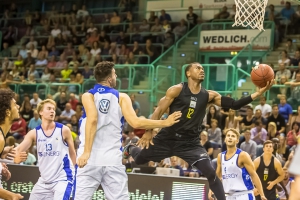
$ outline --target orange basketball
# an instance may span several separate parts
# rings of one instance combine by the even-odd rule
[[[260,64],[257,66],[253,67],[252,71],[251,72],[251,79],[253,83],[254,84],[259,87],[261,88],[266,86],[268,81],[269,81],[273,80],[275,76],[274,73],[273,69],[268,65],[264,64]]]

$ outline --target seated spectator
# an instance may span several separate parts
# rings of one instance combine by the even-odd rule
[[[293,122],[292,126],[292,130],[290,130],[287,134],[286,139],[287,137],[287,144],[289,149],[295,145],[297,145],[297,141],[298,137],[300,134],[300,130],[299,126],[300,126],[297,122]]]
[[[129,54],[130,50],[128,49],[126,44],[122,44],[119,53],[120,51],[119,55],[127,58],[127,57]]]
[[[93,41],[92,48],[90,51],[90,52],[94,58],[96,55],[101,53],[101,47],[100,49],[99,44],[96,40],[94,43]]]
[[[100,46],[101,47],[103,47],[106,41],[109,43],[111,42],[110,38],[107,34],[106,36],[106,32],[103,30],[101,30],[99,38]]]
[[[125,63],[126,64],[138,64],[138,59],[134,57],[134,56],[133,52],[130,52],[128,57]]]
[[[262,123],[264,128],[266,128],[268,123],[266,117],[265,119],[262,115],[262,111],[260,109],[256,109],[256,111],[254,115],[253,120],[254,122],[258,120],[260,120]]]
[[[220,148],[222,143],[222,132],[220,128],[218,126],[218,121],[214,119],[212,119],[211,122],[211,128],[207,130],[208,135],[208,139],[212,145],[214,149]]]
[[[112,42],[110,46],[111,46],[110,50],[109,51],[109,55],[117,54],[115,55],[119,56],[120,54],[120,49],[118,48],[116,43],[114,42]]]
[[[58,108],[61,110],[65,110],[65,107],[68,102],[68,101],[66,97],[66,93],[62,91],[59,96],[59,100],[56,101],[57,107]]]
[[[92,46],[92,45],[94,42],[98,42],[99,40],[99,36],[97,32],[98,31],[93,31],[95,32],[92,32],[88,39],[85,41],[85,45]]]
[[[48,39],[48,41],[46,45],[46,47],[48,50],[52,50],[53,48],[53,46],[54,48],[56,44],[55,39],[51,34]]]
[[[293,72],[292,79],[293,80],[295,80],[297,72],[298,73],[300,73],[300,63],[299,61],[298,68]]]
[[[26,122],[21,116],[19,119],[13,122],[11,127],[10,132],[17,141],[19,141],[24,138],[24,137],[26,134]]]
[[[16,60],[14,61],[14,65],[18,67],[18,68],[22,68],[24,66],[24,62],[22,56],[20,55],[18,55]]]
[[[44,54],[40,54],[40,55],[37,60],[35,64],[36,67],[45,67],[49,64],[48,63],[47,59],[46,59]]]
[[[260,109],[262,113],[262,116],[265,118],[269,117],[272,111],[272,109],[270,105],[268,104],[266,104],[266,98],[265,96],[261,96],[260,99],[260,104],[255,107],[254,112],[258,109]]]
[[[198,15],[193,12],[193,8],[191,5],[189,8],[189,12],[186,16],[186,20],[188,21],[190,25],[190,29],[191,29],[196,25],[198,24]]]
[[[125,35],[124,31],[120,31],[119,36],[117,36],[116,41],[117,44],[128,44],[129,43],[129,39],[131,39],[126,35]]]
[[[115,11],[114,10],[113,15],[110,19],[110,26],[111,30],[116,31],[120,30],[119,29],[119,25],[121,21],[121,19],[117,11]]]
[[[155,23],[154,24],[151,28],[150,32],[154,33],[163,32],[163,28],[161,24],[160,23],[159,19],[155,19]]]
[[[83,60],[82,64],[83,66],[86,62],[89,66],[90,67],[94,67],[95,61],[95,56],[94,58],[90,52],[87,52],[86,57],[86,58],[87,59]]]
[[[126,15],[123,20],[124,23],[128,23],[133,22],[133,16],[131,11],[127,11],[126,14]]]
[[[231,109],[230,109],[227,118],[226,116],[225,125],[225,130],[231,128],[233,128],[239,130],[239,123],[238,119],[235,114],[235,110]]]
[[[47,58],[48,58],[48,53],[49,55],[47,48],[46,50],[46,46],[44,45],[42,45],[42,50],[39,52],[38,57],[39,57],[42,53],[44,57]]]
[[[30,101],[30,103],[32,107],[32,109],[36,109],[38,104],[42,101],[39,97],[38,93],[34,92],[36,93],[33,93],[33,97]]]
[[[9,70],[13,68],[14,63],[7,58],[9,57],[4,57],[2,61],[2,63],[1,67],[2,71],[6,71]]]
[[[63,124],[66,124],[71,122],[71,119],[72,115],[76,114],[75,113],[75,112],[76,111],[72,110],[71,105],[70,103],[66,103],[65,108],[62,112],[59,118]]]
[[[224,6],[221,11],[222,12],[220,12],[214,16],[214,19],[225,19],[229,18],[230,14],[227,10],[227,8],[228,7]]]
[[[18,55],[20,55],[23,59],[27,58],[27,50],[25,45],[23,45],[25,44],[21,45],[21,49],[19,51]]]
[[[89,15],[89,13],[86,8],[86,5],[82,5],[82,8],[77,11],[77,16],[76,14],[77,19],[81,21],[85,21],[86,19]]]
[[[211,159],[213,159],[213,147],[211,143],[208,139],[208,133],[206,131],[202,131],[200,135],[200,144],[204,147],[208,154]]]
[[[171,31],[171,26],[167,20],[164,20],[163,23],[162,28],[164,33],[166,33],[170,31]]]
[[[69,69],[69,67],[67,63],[64,63],[64,67],[62,68],[65,68],[61,71],[61,75],[62,79],[68,79],[71,73],[72,73],[72,69]]]
[[[254,118],[253,113],[253,108],[249,107],[247,107],[246,116],[245,115],[240,123],[241,125],[241,131],[248,130],[249,130],[254,127],[254,122],[256,122],[252,119]]]
[[[286,69],[286,66],[283,64],[279,64],[279,69],[276,73],[275,79],[277,83],[278,81],[279,83],[279,79],[283,76],[287,76],[285,77],[289,78],[291,77],[291,73],[290,70]]]
[[[12,69],[9,73],[9,75],[11,75],[12,76],[14,80],[19,79],[20,73],[17,66],[15,64]]]
[[[300,104],[297,108],[297,111],[295,115],[293,116],[292,116],[291,120],[291,124],[294,122],[298,122],[296,123],[300,124]],[[292,128],[291,126],[290,129]]]
[[[75,111],[78,104],[79,103],[78,98],[77,100],[74,93],[70,93],[69,98],[69,102],[71,106],[72,110],[74,110]]]
[[[165,20],[169,21],[173,21],[171,19],[171,16],[168,14],[167,14],[165,10],[161,10],[161,16],[159,17],[159,21],[162,22]]]
[[[167,49],[173,45],[174,43],[174,38],[172,34],[170,33],[172,32],[168,32],[165,34],[165,38],[163,40],[163,44],[166,49]]]
[[[71,116],[71,120],[70,124],[73,132],[74,131],[76,134],[77,135],[79,135],[79,122],[78,124],[79,119],[77,118],[75,114]]]
[[[16,36],[15,33],[15,31],[11,25],[7,28],[9,29],[3,33],[2,34],[2,42],[4,43],[8,43],[9,47],[10,46],[14,45]]]
[[[1,52],[0,53],[0,57],[12,57],[11,51],[10,51],[8,47],[8,43],[6,42],[3,43],[3,48]]]
[[[89,29],[88,27],[87,32],[89,34],[95,31],[99,31],[98,30],[94,25],[95,24],[91,22],[89,25]]]
[[[46,83],[44,82],[49,82],[51,73],[50,74],[50,69],[47,67],[45,67],[41,77],[41,82]]]
[[[35,60],[34,59],[31,55],[31,52],[29,51],[27,51],[27,57],[24,61],[24,66],[26,69],[30,67],[30,65],[35,64]]]
[[[71,42],[69,42],[68,41],[67,46],[64,50],[64,52],[63,52],[66,57],[68,57],[72,56],[75,52],[75,51],[73,47]]]
[[[285,50],[281,52],[281,57],[278,61],[278,64],[284,64],[285,66],[289,66],[290,64],[290,60],[288,54],[286,50]],[[289,77],[290,79],[290,76]]]
[[[249,130],[246,130],[244,133],[244,135],[245,141],[240,145],[240,149],[246,152],[250,155],[250,156],[253,161],[256,157],[256,152],[257,146],[256,141],[255,143],[252,139],[251,141],[251,134]]]
[[[38,47],[38,44],[33,35],[32,37],[31,35],[30,40],[26,45],[26,48],[29,49],[30,49],[31,45],[33,44],[35,49],[36,48]]]
[[[139,53],[143,51],[143,50],[141,46],[140,47],[138,41],[134,41],[133,46],[133,47],[132,51],[134,55],[138,55],[141,54]]]
[[[150,32],[150,23],[149,25],[147,19],[143,19],[142,23],[139,27],[138,30],[140,33],[145,32]]]
[[[129,22],[128,27],[126,30],[127,35],[128,34],[132,33],[136,33],[138,31],[134,25],[132,24],[134,23],[130,23]]]
[[[38,79],[40,78],[39,74],[35,67],[36,66],[32,64],[31,63],[30,68],[27,73],[27,77],[29,77],[31,74],[34,75],[35,78]]]
[[[267,134],[267,140],[272,140],[274,138],[278,138],[280,135],[281,134],[277,131],[277,127],[275,123],[276,122],[270,122],[268,123]]]
[[[155,15],[154,11],[150,11],[150,15],[148,21],[150,23],[154,23],[157,18],[159,18]]]
[[[24,100],[21,106],[20,110],[20,114],[23,119],[24,119],[26,123],[29,123],[30,120],[34,115],[32,108],[32,107],[29,100],[24,101],[26,100]]]
[[[135,136],[133,129],[132,127],[130,131],[129,129],[128,136],[125,140],[124,142],[124,146],[125,146],[130,143],[135,144],[139,141],[139,137]]]
[[[78,67],[79,64],[78,63],[74,63],[72,71],[72,75],[73,74],[76,76],[77,73],[81,73],[80,74],[82,73],[82,69],[81,71]]]
[[[295,105],[300,105],[300,73],[297,73],[296,78],[294,81],[284,83],[287,85],[290,85],[291,89],[291,94],[290,98],[287,99],[289,100],[287,100],[290,105],[292,105],[292,107]]]
[[[89,63],[85,63],[84,65],[84,69],[82,73],[82,74],[84,78],[85,79],[89,79],[92,75],[93,77],[93,72],[90,68],[88,64]]]
[[[279,114],[279,109],[277,104],[274,104],[272,107],[272,112],[270,116],[269,116],[267,120],[268,120],[268,125],[270,122],[274,122],[276,125],[276,130],[280,133],[285,133],[285,127],[286,125],[285,120],[283,116]]]
[[[293,16],[295,13],[294,9],[291,7],[291,3],[287,1],[285,5],[285,8],[282,9],[281,12],[282,17],[284,17],[287,19],[285,20],[283,21],[287,24],[290,24],[293,19]]]
[[[277,98],[279,99],[283,96],[290,96],[290,94],[291,92],[289,87],[282,87],[278,88],[274,88],[278,90],[279,91],[275,93],[278,93]],[[288,78],[284,75],[283,74],[280,78],[279,83],[276,84],[284,86],[287,81],[288,83]]]
[[[280,104],[278,106],[280,116],[281,114],[285,120],[285,121],[288,127],[288,124],[292,116],[293,111],[291,105],[287,103],[285,95],[284,97],[283,95],[280,99]]]
[[[40,118],[39,119],[39,115],[36,109],[34,112],[34,117],[30,119],[29,123],[28,124],[28,129],[31,130],[35,129],[37,126],[41,125],[41,121],[42,122]]]
[[[143,53],[149,56],[150,56],[150,63],[152,63],[156,58],[156,51],[157,53],[156,49],[152,44],[151,39],[147,39],[146,41],[146,45],[143,51]]]
[[[181,19],[180,24],[175,27],[173,31],[174,34],[180,38],[186,34],[187,32],[187,28],[186,23],[184,19]]]
[[[266,9],[265,15],[265,19],[269,19],[271,21],[275,21],[275,18],[280,16],[280,13],[279,12],[275,10],[275,8],[273,4],[270,4],[268,8],[269,9]]]
[[[32,58],[37,58],[38,57],[38,53],[39,53],[37,49],[35,48],[33,44],[32,44],[29,50]]]
[[[277,153],[280,154],[283,160],[286,161],[288,160],[289,153],[289,149],[286,142],[286,137],[282,135],[280,135],[279,138],[279,145]]]
[[[165,168],[170,168],[179,169],[180,173],[180,176],[184,176],[184,172],[182,168],[179,164],[178,159],[179,161],[178,157],[174,156],[170,158],[171,162],[171,163],[170,165],[166,165]]]
[[[251,134],[251,139],[255,142],[256,142],[257,145],[263,145],[264,141],[265,142],[267,138],[267,132],[265,128],[263,128],[263,125],[261,121],[256,121],[255,123],[255,127],[250,130]]]
[[[55,68],[63,68],[66,63],[67,65],[67,61],[64,54],[61,54],[61,55],[58,62],[56,62],[56,64]]]
[[[297,50],[298,52],[298,49],[296,45],[292,42],[292,39],[288,38],[290,39],[287,39],[286,47],[285,51],[287,54],[288,55],[289,55],[296,52]]]
[[[54,25],[54,29],[51,30],[51,36],[54,38],[56,38],[61,34],[61,30],[59,28],[58,23],[55,23]],[[51,46],[53,46],[52,44]]]
[[[52,68],[56,67],[56,62],[57,64],[56,60],[56,56],[54,55],[53,54],[50,58],[49,62],[48,60],[47,68]]]

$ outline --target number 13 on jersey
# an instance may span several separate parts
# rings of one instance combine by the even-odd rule
[[[193,108],[189,108],[188,111],[186,118],[187,117],[189,120],[191,118],[193,113],[194,113],[194,109]]]

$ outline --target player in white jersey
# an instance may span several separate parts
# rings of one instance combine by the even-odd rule
[[[52,99],[47,99],[38,104],[37,110],[40,116],[41,116],[42,124],[34,129],[28,132],[23,141],[20,145],[16,147],[17,152],[20,151],[25,151],[29,149],[33,143],[36,143],[38,160],[39,165],[40,177],[38,181],[33,188],[29,200],[69,200],[72,192],[75,171],[74,166],[76,161],[76,157],[73,140],[72,138],[70,129],[62,124],[58,123],[54,121],[55,117],[56,104]]]
[[[120,93],[116,90],[112,88],[116,86],[116,75],[113,62],[99,62],[94,69],[94,76],[98,84],[82,96],[82,100],[84,108],[84,112],[80,122],[80,145],[78,150],[77,161],[79,168],[77,169],[74,200],[88,200],[92,199],[93,194],[101,184],[107,199],[112,200],[129,200],[127,181],[127,176],[125,172],[125,167],[122,163],[122,129],[124,118],[133,128],[143,128],[147,129],[154,128],[166,127],[178,122],[182,112],[176,112],[171,115],[165,120],[150,120],[137,117],[135,111],[133,110],[132,103],[128,95],[124,93]]]
[[[237,130],[233,129],[228,129],[225,133],[225,142],[227,146],[227,151],[223,152],[218,155],[217,162],[217,168],[216,172],[218,176],[222,181],[227,200],[251,200],[255,199],[253,192],[254,187],[253,184],[254,183],[257,189],[263,200],[267,200],[264,195],[264,194],[261,182],[255,170],[254,165],[249,154],[241,150],[236,147],[239,141],[240,134]]]

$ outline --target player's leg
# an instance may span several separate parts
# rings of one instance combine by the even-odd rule
[[[153,140],[154,145],[150,145],[148,149],[142,149],[132,144],[127,145],[124,149],[123,152],[123,158],[128,160],[129,156],[132,156],[135,161],[136,164],[141,165],[139,164],[144,164],[150,161],[159,162],[163,159],[164,159],[171,156],[171,148],[172,144],[170,144],[158,137],[154,137]]]
[[[126,173],[125,170],[126,170],[124,165],[120,165],[122,166],[108,166],[104,167],[104,171],[101,184],[103,188],[106,198],[107,199],[125,200],[129,200],[128,182],[128,178]]]
[[[211,164],[210,159],[205,149],[201,146],[199,140],[194,140],[196,141],[177,141],[175,145],[174,146],[175,152],[174,152],[176,157],[177,156],[181,158],[186,161],[189,165],[196,167],[208,180],[210,189],[212,190],[218,200],[225,200],[225,195],[224,191],[223,186],[220,180],[217,176],[216,173]]]
[[[63,200],[68,200],[70,199],[73,187],[73,183],[68,181],[58,181],[53,188],[54,194],[54,198],[52,199]]]
[[[91,200],[94,193],[98,188],[101,183],[102,175],[101,170],[102,172],[102,167],[96,166],[92,166],[87,164],[87,165],[82,168],[77,168],[73,191],[73,200]]]
[[[38,179],[38,181],[34,186],[32,190],[30,195],[29,200],[53,200],[54,196],[54,194],[52,190],[51,189],[51,184],[47,184],[41,183]]]

